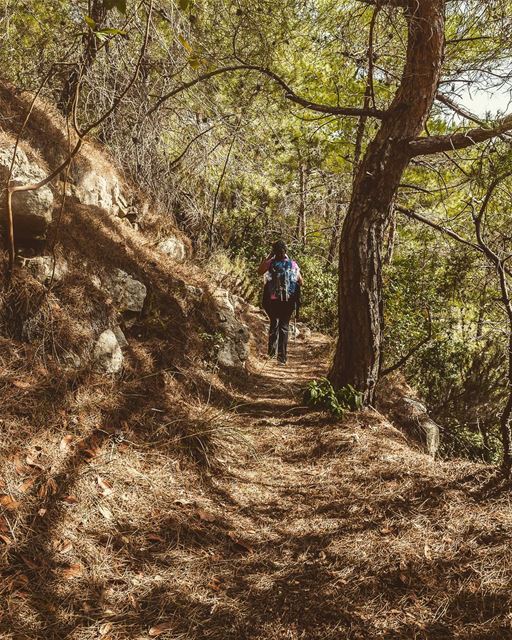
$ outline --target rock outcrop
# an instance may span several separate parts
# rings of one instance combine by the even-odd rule
[[[71,193],[83,204],[97,206],[115,215],[117,215],[125,202],[121,192],[121,179],[111,166],[100,161],[99,167],[83,161],[76,162],[72,177]]]
[[[66,260],[59,258],[54,259],[52,256],[36,256],[32,258],[24,258],[22,261],[23,266],[32,274],[34,278],[42,284],[47,285],[52,281],[55,282],[59,282],[67,275],[69,268]]]
[[[121,269],[115,269],[103,283],[103,285],[112,298],[112,302],[118,312],[122,314],[127,312],[134,313],[141,313],[147,293],[147,287],[141,282]]]
[[[37,190],[17,192],[12,195],[12,207],[16,241],[21,244],[32,245],[44,239],[52,219],[54,200],[52,191],[47,185]],[[35,163],[30,161],[23,149],[18,148],[12,174],[11,185],[27,185],[36,183],[44,179],[47,175],[45,171]],[[13,145],[5,142],[6,146],[0,146],[0,179],[4,186],[8,177],[13,153]],[[5,192],[2,186],[2,201],[5,201]],[[8,215],[4,208],[3,215]]]
[[[429,416],[427,408],[417,397],[416,393],[406,382],[401,374],[396,372],[381,379],[377,388],[377,409],[386,416],[409,437],[420,445],[430,456],[435,456],[439,448],[440,442],[440,428]]]
[[[186,259],[187,255],[185,244],[179,237],[175,236],[170,236],[159,241],[156,248],[163,253],[177,261],[183,261]]]
[[[222,366],[231,368],[235,367],[239,368],[243,367],[248,356],[249,328],[238,319],[235,302],[232,296],[227,290],[218,288],[212,295],[216,304],[217,318],[223,335],[223,339],[218,352],[218,363]]]

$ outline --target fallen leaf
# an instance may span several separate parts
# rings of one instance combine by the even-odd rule
[[[0,541],[8,545],[12,544],[12,541],[7,535],[3,534],[0,533]]]
[[[202,509],[197,509],[197,514],[200,519],[204,521],[210,522],[214,522],[216,518],[213,514],[206,511]]]
[[[99,632],[100,636],[104,636],[108,634],[112,629],[113,625],[111,622],[107,622],[99,626]]]
[[[111,520],[113,519],[113,515],[111,511],[106,507],[103,505],[99,505],[98,508],[100,512],[107,520]]]
[[[76,496],[72,495],[68,495],[64,497],[63,500],[64,501],[69,504],[74,504],[78,503],[78,500]]]
[[[27,493],[28,490],[34,485],[36,478],[32,477],[30,477],[23,482],[19,488],[20,493]]]
[[[41,518],[42,517],[46,514],[47,510],[46,508],[42,508],[38,510],[38,514]]]
[[[39,570],[41,565],[30,558],[26,556],[22,555],[21,558],[24,563],[31,569],[35,570]]]
[[[157,534],[155,533],[150,533],[146,536],[149,541],[161,542],[165,542],[165,539]]]
[[[61,440],[59,445],[60,451],[64,451],[68,450],[70,446],[73,439],[73,436],[70,434],[66,434]]]
[[[215,577],[214,576],[208,584],[208,587],[215,591],[219,591],[221,588],[222,584],[221,580]]]
[[[42,470],[45,468],[34,459],[36,458],[30,455],[27,455],[25,459],[26,464],[32,467],[38,468]]]
[[[7,510],[12,511],[17,509],[20,505],[20,503],[12,498],[10,495],[6,494],[0,494],[0,505],[6,509]]]
[[[150,628],[150,629],[148,633],[150,637],[156,637],[169,630],[173,628],[173,623],[169,622],[165,622]]]
[[[73,545],[70,540],[64,539],[61,539],[54,541],[53,546],[56,551],[64,554],[70,552],[73,547]]]
[[[104,496],[108,496],[112,494],[113,493],[113,489],[109,483],[101,478],[100,476],[97,476],[96,480],[101,490],[101,494]]]
[[[252,547],[241,540],[239,538],[234,532],[228,532],[227,534],[234,544],[237,551],[249,553],[252,552]]]
[[[81,564],[75,563],[76,564],[71,564],[66,567],[62,570],[62,574],[65,579],[72,579],[83,576],[83,568]]]
[[[28,389],[32,387],[32,384],[26,381],[19,380],[15,380],[11,382],[14,386],[20,389]]]
[[[58,491],[58,486],[56,482],[53,478],[49,478],[46,482],[41,485],[38,491],[38,497],[44,498],[50,495],[55,495]]]
[[[28,471],[24,463],[23,463],[18,455],[17,454],[14,458],[14,465],[16,472],[20,475],[24,475]]]

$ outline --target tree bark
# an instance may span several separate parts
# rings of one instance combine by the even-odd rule
[[[343,226],[340,243],[339,316],[339,337],[334,361],[330,374],[330,380],[337,389],[350,384],[363,393],[365,404],[372,404],[380,367],[383,326],[382,277],[382,255],[384,232],[391,213],[394,197],[404,172],[411,158],[409,141],[420,133],[425,123],[436,95],[444,52],[444,0],[410,0],[404,10],[408,28],[407,55],[400,86],[375,138],[369,145],[356,174],[351,200]]]
[[[332,266],[334,263],[336,251],[337,246],[338,248],[341,223],[342,211],[342,207],[340,202],[336,203],[335,217],[332,228],[332,233],[327,256],[326,262],[326,266]]]

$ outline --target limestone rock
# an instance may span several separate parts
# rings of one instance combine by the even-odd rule
[[[102,167],[98,171],[95,167],[89,166],[85,166],[79,163],[73,174],[74,184],[72,190],[73,195],[83,204],[97,206],[113,214],[117,214],[124,201],[121,191],[120,179],[112,169],[108,166]]]
[[[93,359],[97,369],[106,373],[113,374],[117,373],[121,370],[124,360],[121,348],[115,334],[111,329],[106,329],[99,337],[94,347],[93,354]]]
[[[377,387],[377,409],[386,416],[410,438],[418,443],[430,456],[435,456],[440,446],[440,428],[429,416],[427,408],[418,398],[415,392],[407,383],[401,373],[397,371],[382,377]]]
[[[218,353],[218,361],[221,366],[228,367],[242,368],[248,356],[249,329],[245,325],[238,320],[235,310],[235,304],[229,292],[224,289],[218,289],[214,292],[213,296],[217,309],[217,316],[224,339]]]
[[[162,240],[157,244],[157,249],[175,260],[180,262],[185,260],[187,256],[186,248],[184,243],[179,237],[175,236],[169,236]]]
[[[113,328],[113,332],[115,335],[118,342],[118,343],[122,349],[126,348],[128,346],[128,342],[120,326],[116,324]]]
[[[121,269],[115,269],[108,279],[104,282],[104,286],[111,296],[114,305],[120,313],[129,312],[138,313],[142,311],[147,292],[146,286]]]
[[[54,200],[52,190],[46,186],[37,190],[20,192],[13,194],[12,203],[13,215],[16,241],[28,244],[33,240],[40,240],[45,238],[48,227],[52,220],[52,215]],[[18,148],[12,175],[12,183],[16,185],[26,185],[36,183],[46,178],[46,172],[40,167],[34,163],[30,162],[24,151]],[[0,179],[4,184],[8,176],[14,147],[0,147]],[[2,205],[2,217],[6,216],[6,210]],[[2,187],[2,199],[6,196]]]
[[[25,258],[23,261],[23,265],[34,277],[38,281],[45,285],[50,283],[53,275],[53,282],[59,282],[66,276],[69,270],[67,262],[61,258],[57,258],[54,266],[54,260],[52,256],[37,256],[32,258]]]

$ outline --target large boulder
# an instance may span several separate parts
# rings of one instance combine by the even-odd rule
[[[99,337],[94,347],[93,354],[93,360],[96,368],[100,371],[110,374],[118,373],[122,369],[124,357],[116,335],[111,329],[106,329]]]
[[[175,236],[169,236],[158,242],[157,247],[158,250],[177,261],[183,262],[187,257],[187,253],[185,243],[179,237]]]
[[[12,207],[16,242],[30,245],[34,242],[44,240],[48,227],[52,220],[52,214],[54,203],[53,193],[47,185],[39,189],[31,191],[25,191],[14,193],[12,199]],[[46,172],[39,166],[29,160],[26,154],[22,149],[18,148],[12,174],[12,185],[27,185],[37,183],[47,177]],[[5,202],[5,193],[4,186],[8,177],[13,154],[13,146],[1,146],[0,151],[0,179],[2,183],[1,194],[2,202]],[[7,219],[7,212],[2,205],[4,224]]]
[[[237,317],[235,303],[230,293],[226,289],[217,288],[213,294],[216,309],[217,317],[223,336],[223,340],[218,352],[218,362],[221,366],[233,368],[243,368],[248,355],[249,329]]]

